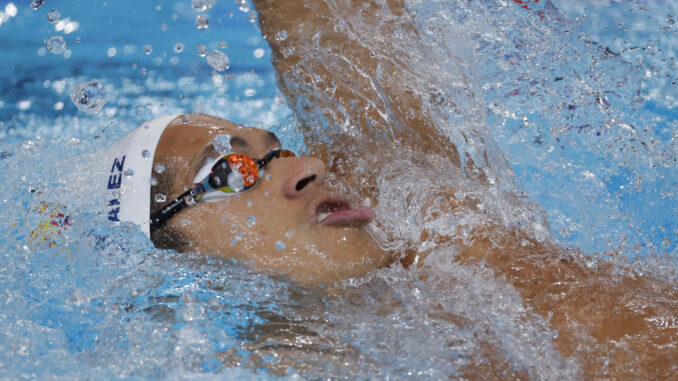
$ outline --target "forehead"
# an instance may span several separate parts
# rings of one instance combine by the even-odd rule
[[[197,114],[188,115],[188,120],[184,117],[180,116],[169,124],[161,136],[156,151],[156,157],[169,155],[177,157],[192,157],[209,145],[217,135],[227,134],[232,137],[230,141],[232,147],[239,152],[255,156],[264,156],[270,149],[280,146],[279,141],[275,135],[269,131],[255,128],[240,126],[220,118]]]

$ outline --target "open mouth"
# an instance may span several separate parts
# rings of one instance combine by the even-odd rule
[[[353,209],[352,210],[348,201],[340,197],[332,197],[324,200],[317,205],[315,209],[315,215],[318,223],[324,225],[356,225],[370,222],[374,217],[374,213],[370,208],[364,207]]]

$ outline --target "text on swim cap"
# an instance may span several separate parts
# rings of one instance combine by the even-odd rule
[[[126,156],[124,154],[121,159],[121,160],[115,157],[111,168],[111,174],[108,179],[108,184],[107,188],[113,191],[113,197],[108,204],[111,208],[108,213],[108,219],[111,221],[119,222],[119,218],[118,215],[120,210],[119,205],[120,205],[119,198],[120,195],[119,190],[121,186],[124,164]]]

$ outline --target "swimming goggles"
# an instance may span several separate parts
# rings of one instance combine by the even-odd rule
[[[258,182],[260,169],[267,164],[274,158],[296,157],[292,151],[281,149],[275,149],[260,159],[253,159],[243,154],[227,154],[217,160],[206,177],[194,184],[192,188],[188,190],[164,206],[159,210],[151,214],[150,228],[151,232],[162,226],[168,220],[183,209],[200,201],[208,194],[214,192],[221,192],[228,195],[233,195],[248,190]],[[236,180],[229,184],[229,176]]]

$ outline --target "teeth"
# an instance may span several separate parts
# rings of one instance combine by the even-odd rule
[[[332,213],[328,212],[323,212],[318,214],[318,221],[322,221]]]

